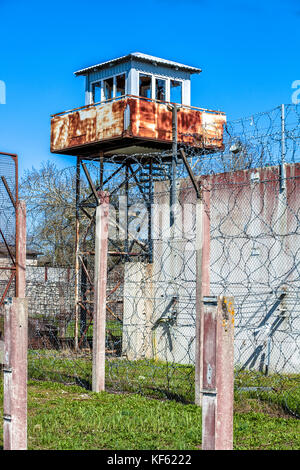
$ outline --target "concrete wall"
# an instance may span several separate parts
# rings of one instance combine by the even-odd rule
[[[29,299],[28,304],[28,314],[30,318],[39,317],[43,317],[54,318],[60,315],[64,315],[68,317],[72,316],[74,309],[74,294],[75,290],[74,271],[68,268],[35,267],[27,266],[26,271],[26,295]]]
[[[233,174],[217,174],[201,178],[203,187],[210,192],[210,221],[211,227],[210,274],[212,295],[233,295],[235,299],[236,322],[235,335],[235,364],[251,368],[281,372],[299,372],[300,366],[300,275],[300,226],[299,222],[300,198],[300,164],[286,166],[286,191],[280,192],[279,167],[271,167],[253,170],[238,171]],[[154,241],[154,257],[152,269],[153,308],[152,313],[152,356],[165,361],[188,364],[194,362],[196,265],[195,246],[195,193],[189,181],[182,180],[178,182],[177,195],[181,208],[177,216],[175,233],[165,237],[168,221],[162,217],[157,217]],[[155,202],[165,206],[168,214],[169,194],[166,182],[158,182],[155,188]],[[134,329],[136,311],[131,303],[130,309],[126,303],[127,289],[124,290],[126,322],[123,333],[125,342],[129,331],[127,325]],[[141,349],[132,338],[130,347],[134,358],[141,358]],[[143,332],[148,334],[149,326]],[[136,267],[140,277],[142,272]],[[139,330],[144,327],[139,323]],[[190,206],[183,211],[185,205]]]
[[[149,358],[153,357],[152,341],[153,297],[152,269],[153,265],[140,262],[126,262],[124,272],[124,301],[123,322],[122,355],[127,357],[129,360]]]

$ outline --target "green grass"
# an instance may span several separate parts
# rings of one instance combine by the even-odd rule
[[[115,358],[106,361],[106,384],[108,389],[130,392],[137,392],[149,396],[160,398],[173,398],[186,402],[192,402],[194,395],[194,367],[175,364],[168,364],[152,360],[145,360],[131,361],[124,359]],[[64,353],[57,351],[49,350],[51,351],[29,351],[28,360],[28,374],[30,378],[41,380],[48,380],[71,384],[78,384],[83,385],[87,389],[91,388],[92,372],[92,361],[91,354],[87,353],[83,356],[78,356],[72,355],[69,350]]]
[[[36,403],[30,399],[29,412],[30,417],[29,440],[29,446],[33,449],[162,449],[172,448],[177,449],[196,448],[201,431],[200,422],[200,409],[190,405],[183,409],[183,405],[173,402],[166,402],[151,400],[135,395],[117,395],[106,393],[97,394],[90,392],[86,392],[77,387],[65,387],[59,388],[48,383],[45,389],[42,384],[31,384],[29,396],[35,398],[37,391],[40,395]]]
[[[96,394],[90,391],[92,367],[90,354],[76,356],[69,351],[29,351],[29,376],[31,380],[28,387],[28,444],[30,449],[62,449],[79,450],[83,449],[136,450],[192,450],[201,448],[201,409],[193,404],[194,386],[194,367],[145,360],[131,361],[120,359],[107,360],[106,388],[107,392]],[[275,375],[265,376],[257,372],[239,371],[235,382],[234,422],[234,450],[287,450],[300,448],[300,420],[287,413],[287,409],[295,413],[299,412],[300,395],[299,388],[299,375]],[[82,386],[74,385],[79,382]]]
[[[110,331],[114,336],[119,338],[121,341],[123,327],[121,322],[114,320],[108,320],[106,323],[106,329]]]
[[[265,412],[236,413],[234,417],[234,450],[300,450],[300,421],[293,418],[285,418],[267,415],[265,409]]]
[[[106,329],[110,331],[113,335],[121,339],[122,337],[122,323],[116,320],[108,320],[106,323]],[[70,321],[67,326],[65,334],[66,337],[74,337],[75,323],[74,321]],[[87,333],[86,331],[86,336],[92,337],[93,335],[93,325],[91,324],[88,328]],[[55,326],[55,320],[54,322],[52,318],[51,321]],[[57,321],[57,325],[58,327],[58,323]]]
[[[104,392],[96,394],[76,386],[66,386],[55,383],[30,381],[28,387],[28,448],[34,450],[56,449],[61,450],[88,450],[95,449],[122,450],[196,450],[201,448],[201,408],[191,404],[187,405],[173,401],[151,399],[135,394],[115,394]],[[295,450],[300,448],[300,421],[293,418],[274,416],[266,413],[252,411],[248,413],[234,412],[234,450]]]
[[[186,403],[193,403],[194,397],[194,367],[189,365],[172,364],[151,360],[143,360],[131,361],[124,359],[115,358],[106,360],[106,385],[108,390],[125,392],[138,393],[148,396],[162,399],[169,398]],[[275,374],[266,376],[261,373],[252,371],[237,371],[235,381],[235,397],[236,405],[242,408],[246,399],[258,400],[258,403],[265,403],[281,409],[285,409],[300,416],[300,398],[299,375],[283,375]],[[34,379],[56,381],[62,383],[81,385],[87,389],[91,389],[92,371],[92,360],[90,352],[77,356],[68,351],[63,352],[42,350],[44,351],[29,351],[28,369],[29,377]]]
[[[259,372],[255,371],[244,370],[242,371],[236,371],[235,378],[235,401],[236,405],[244,406],[245,398],[249,401],[254,400],[259,400],[260,403],[271,404],[272,406],[295,415],[300,416],[300,378],[299,374],[271,374],[267,376]]]

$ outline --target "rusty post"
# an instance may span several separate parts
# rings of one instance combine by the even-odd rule
[[[285,106],[283,103],[281,106],[281,154],[280,175],[280,190],[281,192],[285,190],[286,188],[286,177],[285,173],[286,173],[285,167],[286,155],[286,133],[285,112]]]
[[[100,152],[99,160],[100,164],[99,175],[99,189],[101,190],[103,189],[103,185],[104,169],[104,164],[103,151]]]
[[[75,297],[74,301],[75,305],[75,309],[74,340],[74,346],[76,352],[78,349],[78,343],[79,321],[79,260],[80,228],[79,212],[80,190],[80,169],[81,161],[79,157],[77,157],[76,170],[76,200],[75,217],[76,215],[75,224]]]
[[[234,317],[233,299],[229,297],[203,297],[203,378],[202,401],[202,450],[232,450],[233,446],[233,393],[234,371],[233,339]]]
[[[105,340],[106,318],[106,296],[107,274],[108,235],[109,198],[108,192],[100,191],[99,194],[100,203],[96,209],[95,247],[95,270],[94,289],[95,293],[94,304],[93,331],[93,359],[92,382],[92,391],[99,392],[105,390]]]
[[[172,113],[172,156],[171,163],[170,186],[170,226],[173,230],[172,229],[172,233],[174,233],[175,215],[176,193],[176,186],[177,164],[178,140],[178,109],[175,104],[170,106]]]
[[[87,270],[88,266],[87,257],[83,255],[81,262],[81,278],[80,295],[81,293],[80,300],[81,300],[80,313],[79,328],[80,338],[82,338],[81,344],[86,348],[87,342],[85,333],[87,329],[87,312],[86,308],[87,302],[87,291],[88,287],[87,282],[88,279],[87,274]]]
[[[17,201],[16,208],[16,297],[26,298],[26,295],[26,243],[26,206],[25,201],[21,200]]]
[[[152,211],[154,198],[153,191],[153,161],[154,160],[150,159],[149,166],[149,177],[148,198],[147,204],[148,220],[148,248],[149,254],[148,259],[150,264],[154,263],[153,262],[153,243],[152,236],[153,238],[152,231]]]
[[[27,358],[28,336],[28,315],[27,300],[23,298],[8,298],[4,304],[5,315],[4,320],[4,397],[3,410],[4,414],[3,433],[3,438],[4,450],[27,450]]]
[[[126,162],[125,173],[125,199],[126,197],[125,204],[125,218],[124,222],[125,228],[125,237],[124,246],[126,253],[126,261],[130,260],[129,259],[128,255],[129,249],[129,215],[128,217],[129,211],[129,166]]]
[[[195,352],[195,404],[201,406],[201,401],[202,397],[201,393],[202,387],[202,361],[203,347],[202,349],[203,339],[202,314],[203,304],[202,300],[204,296],[210,296],[210,214],[210,191],[201,191],[201,198],[197,198],[196,207],[196,299]]]

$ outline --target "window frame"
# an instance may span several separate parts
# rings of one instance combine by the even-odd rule
[[[95,104],[103,102],[112,100],[116,98],[120,98],[122,96],[126,96],[127,78],[127,73],[125,72],[121,72],[123,73],[119,73],[111,75],[107,77],[91,81],[90,82],[90,88],[92,104]],[[124,95],[116,96],[116,78],[122,75],[126,76],[125,77],[125,91]],[[104,81],[109,79],[113,78],[113,96],[109,100],[105,99],[104,94]],[[95,102],[94,99],[94,94],[93,89],[95,84],[99,84],[98,83],[100,84],[100,101]]]
[[[126,94],[127,80],[127,76],[126,72],[122,72],[124,73],[117,74],[113,76],[113,98],[120,98],[121,96],[125,96]],[[121,75],[124,75],[124,94],[119,96],[116,96],[117,90],[117,77],[123,76]]]
[[[180,103],[174,102],[172,102],[172,103],[179,104],[183,105],[183,96],[184,92],[183,88],[184,80],[170,78],[169,87],[169,101],[171,104],[171,85],[171,81],[180,83],[181,85],[181,99]]]
[[[138,97],[146,99],[153,99],[153,89],[154,91],[153,82],[153,74],[151,74],[143,72],[138,72],[138,78],[137,82],[138,88]],[[142,76],[149,77],[150,79],[150,92],[151,98],[146,97],[139,94],[140,92],[140,77]]]
[[[155,101],[159,101],[164,102],[171,103],[171,81],[177,82],[181,84],[181,103],[176,103],[183,105],[184,87],[184,79],[168,77],[158,74],[149,73],[149,72],[138,71],[137,77],[138,95],[136,95],[140,97],[139,92],[140,76],[147,76],[151,78],[151,98],[142,97],[148,99]],[[91,98],[91,104],[95,104],[107,101],[104,97],[104,81],[111,78],[113,79],[113,95],[111,100],[118,98],[122,96],[126,96],[127,92],[128,82],[128,72],[124,71],[124,72],[110,75],[104,78],[99,79],[91,81],[89,83]],[[156,80],[164,80],[166,84],[165,100],[156,100]],[[124,75],[125,77],[125,95],[116,96],[116,81],[117,77]],[[95,84],[100,84],[100,101],[94,102],[94,91],[93,89]]]
[[[101,102],[102,100],[102,85],[101,80],[95,80],[97,81],[90,82],[91,104],[96,104]],[[95,85],[99,84],[100,92],[100,101],[96,101],[96,103],[94,99],[95,93],[94,94]]]
[[[174,78],[163,76],[163,75],[147,73],[139,70],[138,75],[138,93],[139,93],[139,89],[140,77],[142,75],[151,77],[151,100],[164,102],[171,103],[171,81],[179,82],[181,85],[181,103],[176,103],[182,105],[183,103],[184,87],[184,79]],[[157,100],[156,97],[156,79],[160,80],[164,80],[166,83],[166,93],[165,100]],[[150,98],[141,97],[141,98],[150,99]],[[141,96],[138,94],[139,98]]]
[[[167,77],[163,77],[165,78],[155,75],[154,76],[154,85],[155,83],[154,97],[155,101],[160,101],[165,102],[167,101],[168,91],[168,82],[169,78]],[[165,98],[164,100],[160,100],[157,98],[156,97],[157,93],[156,86],[158,80],[161,80],[165,82]]]
[[[112,77],[107,77],[103,79],[102,80],[101,88],[103,89],[103,101],[109,101],[113,99],[114,99],[115,85],[115,81],[114,76],[110,76]],[[111,92],[112,96],[110,98],[106,98],[105,95],[105,89],[104,82],[111,80],[112,78],[112,89],[111,87],[112,94]]]

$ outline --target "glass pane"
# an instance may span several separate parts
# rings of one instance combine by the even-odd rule
[[[166,81],[162,79],[156,79],[155,99],[158,100],[165,101],[166,97]]]
[[[140,74],[139,83],[139,96],[145,97],[147,98],[151,98],[151,76],[144,75]]]
[[[109,100],[109,99],[113,98],[113,79],[112,77],[107,79],[103,81],[104,95],[104,100]]]
[[[175,103],[181,104],[182,102],[182,83],[178,81],[171,80],[170,83],[170,102]]]
[[[120,75],[116,76],[116,96],[121,96],[125,95],[125,74]]]
[[[96,103],[101,101],[101,83],[99,82],[95,83],[92,86],[93,103]]]

